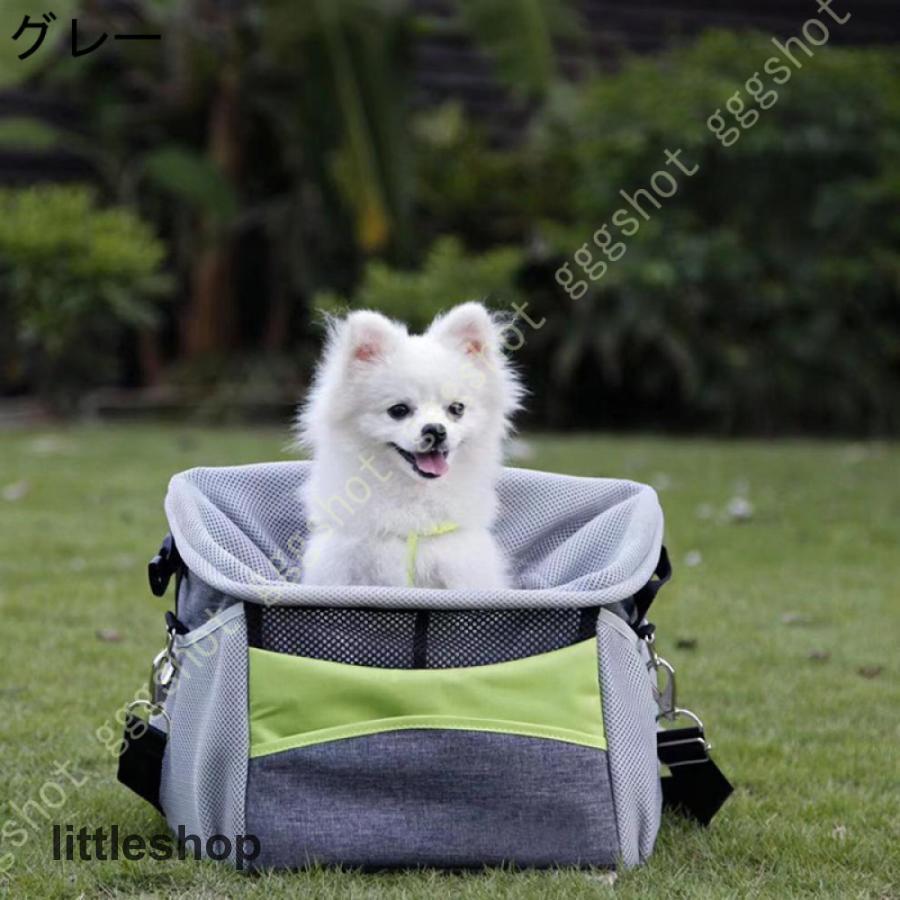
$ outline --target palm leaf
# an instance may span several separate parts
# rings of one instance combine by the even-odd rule
[[[233,219],[238,210],[238,199],[232,186],[209,159],[189,148],[171,144],[149,152],[142,160],[143,175],[158,187],[196,209],[213,215],[221,222],[226,223]]]

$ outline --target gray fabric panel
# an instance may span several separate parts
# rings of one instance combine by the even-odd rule
[[[196,834],[205,839],[214,834],[222,834],[233,840],[235,835],[244,834],[244,810],[249,742],[247,707],[247,656],[246,629],[242,604],[232,607],[189,634],[177,639],[176,652],[181,668],[166,703],[172,726],[163,760],[161,802],[172,831],[183,825],[188,833]]]
[[[203,625],[220,612],[238,601],[209,586],[192,572],[187,570],[181,580],[177,601],[178,618],[188,630],[193,630]]]
[[[658,710],[653,691],[653,684],[639,647],[642,642],[622,619],[607,610],[601,610],[598,620],[598,646],[604,725],[607,740],[610,775],[623,862],[627,866],[634,866],[647,859],[652,852],[660,822],[662,797],[656,749],[656,715]]]
[[[255,866],[297,868],[313,863],[374,867],[477,867],[511,862],[524,868],[557,865],[614,866],[619,853],[605,752],[554,740],[465,731],[410,730],[336,741],[251,759],[247,795],[247,829],[261,840],[261,854]]]
[[[519,469],[505,469],[498,487],[500,512],[495,532],[517,578],[517,590],[461,591],[402,587],[349,586],[338,588],[300,585],[300,560],[307,533],[299,491],[309,472],[309,462],[291,462],[220,468],[195,468],[172,478],[166,501],[168,520],[180,553],[189,569],[215,589],[231,597],[252,602],[309,605],[456,608],[507,608],[588,606],[612,603],[631,596],[650,579],[658,559],[664,520],[654,491],[647,486],[624,480],[583,478]]]

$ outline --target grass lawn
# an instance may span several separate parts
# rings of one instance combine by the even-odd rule
[[[649,481],[660,490],[676,577],[654,607],[661,652],[678,668],[682,701],[706,720],[718,762],[738,789],[709,830],[667,817],[650,864],[619,876],[614,889],[587,872],[492,872],[464,876],[435,873],[364,875],[324,871],[247,878],[211,862],[53,862],[50,822],[93,827],[117,823],[121,833],[157,834],[164,820],[115,781],[115,760],[95,736],[142,682],[161,641],[164,603],[148,594],[144,566],[166,529],[161,503],[169,475],[187,467],[285,458],[285,433],[140,426],[0,434],[0,606],[2,629],[0,830],[24,805],[35,826],[0,838],[0,868],[6,852],[14,855],[3,889],[16,897],[433,897],[835,897],[900,897],[900,683],[897,658],[900,557],[900,446],[799,442],[758,443],[604,437],[534,437],[526,465],[584,475],[613,475]],[[736,495],[746,495],[754,510],[747,521],[731,521],[723,510]],[[78,789],[53,769],[66,760],[88,780]],[[52,820],[36,810],[42,788],[51,781],[63,787],[44,789]]]

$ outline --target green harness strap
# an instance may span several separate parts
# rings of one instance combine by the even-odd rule
[[[431,528],[421,532],[411,531],[407,537],[407,579],[409,587],[415,587],[415,575],[419,538],[425,538],[442,535],[456,531],[460,527],[454,522],[444,522],[436,525]]]

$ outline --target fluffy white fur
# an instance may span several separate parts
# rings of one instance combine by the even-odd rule
[[[416,560],[416,587],[491,589],[509,585],[506,563],[489,530],[496,513],[495,485],[500,472],[503,440],[510,427],[510,415],[518,408],[522,390],[501,349],[501,327],[480,303],[468,302],[437,318],[423,335],[410,335],[405,326],[372,311],[359,311],[330,323],[327,342],[307,401],[298,417],[298,438],[313,454],[312,473],[302,497],[312,531],[303,556],[304,582],[314,585],[407,585],[407,537],[412,532],[424,533],[448,521],[459,527],[451,533],[420,538]],[[434,448],[434,436],[422,433],[427,424],[446,428],[446,440]],[[410,413],[398,421],[387,411],[405,403]]]

